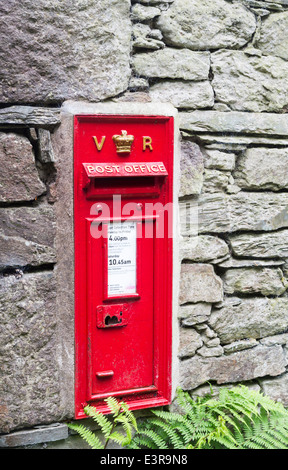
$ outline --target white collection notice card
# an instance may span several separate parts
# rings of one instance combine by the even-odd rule
[[[136,293],[136,222],[127,221],[125,222],[116,222],[108,224],[108,296],[127,295]]]

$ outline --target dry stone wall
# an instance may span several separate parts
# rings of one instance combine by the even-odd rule
[[[63,325],[69,323],[73,334],[73,306],[64,300],[72,294],[57,285],[63,273],[68,277],[73,271],[73,261],[68,246],[73,244],[73,233],[68,232],[65,249],[57,240],[63,215],[73,226],[72,185],[72,165],[69,179],[65,173],[62,157],[73,133],[61,121],[60,109],[63,101],[73,99],[97,102],[109,99],[118,102],[170,102],[179,110],[181,139],[180,222],[179,228],[181,273],[179,291],[179,348],[178,353],[180,385],[194,394],[204,393],[208,381],[217,387],[241,382],[257,388],[288,406],[288,217],[287,213],[288,165],[288,77],[287,48],[288,0],[246,0],[125,0],[42,2],[12,0],[0,6],[0,76],[2,89],[0,95],[0,296],[1,332],[0,433],[73,418],[73,348],[66,350],[62,344]]]

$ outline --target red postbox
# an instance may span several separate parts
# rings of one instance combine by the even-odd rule
[[[75,349],[76,353],[75,418],[85,418],[83,408],[88,402],[104,413],[108,411],[104,399],[111,395],[126,401],[132,410],[170,404],[171,390],[173,239],[173,151],[174,116],[96,115],[75,115],[74,120],[74,196],[75,244]]]

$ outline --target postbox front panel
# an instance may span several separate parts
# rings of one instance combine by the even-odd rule
[[[167,404],[170,400],[171,378],[172,246],[173,207],[172,202],[173,180],[173,117],[135,116],[75,116],[74,141],[74,183],[75,195],[74,208],[75,230],[75,300],[76,382],[75,386],[76,418],[84,417],[83,408],[87,403],[94,405],[101,411],[106,412],[105,397],[115,396],[125,400],[134,409]]]

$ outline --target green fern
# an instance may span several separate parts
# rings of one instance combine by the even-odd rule
[[[153,410],[154,417],[145,421],[138,427],[138,431],[129,448],[135,448],[190,449],[212,449],[216,448],[229,449],[288,449],[288,412],[281,403],[277,403],[260,393],[242,385],[231,389],[222,388],[217,398],[213,398],[213,391],[204,397],[193,400],[188,393],[178,388],[177,395],[177,401],[184,414]]]
[[[105,400],[112,416],[112,420],[92,406],[88,405],[84,408],[85,414],[90,417],[96,422],[101,431],[104,438],[104,443],[102,443],[98,437],[90,430],[81,424],[71,423],[67,424],[69,428],[77,432],[88,444],[93,449],[105,449],[110,441],[113,441],[122,446],[130,444],[132,440],[133,430],[137,430],[137,425],[136,420],[133,414],[129,409],[128,405],[124,402],[119,402],[115,397],[109,397]],[[120,425],[124,433],[118,432],[115,428]]]

